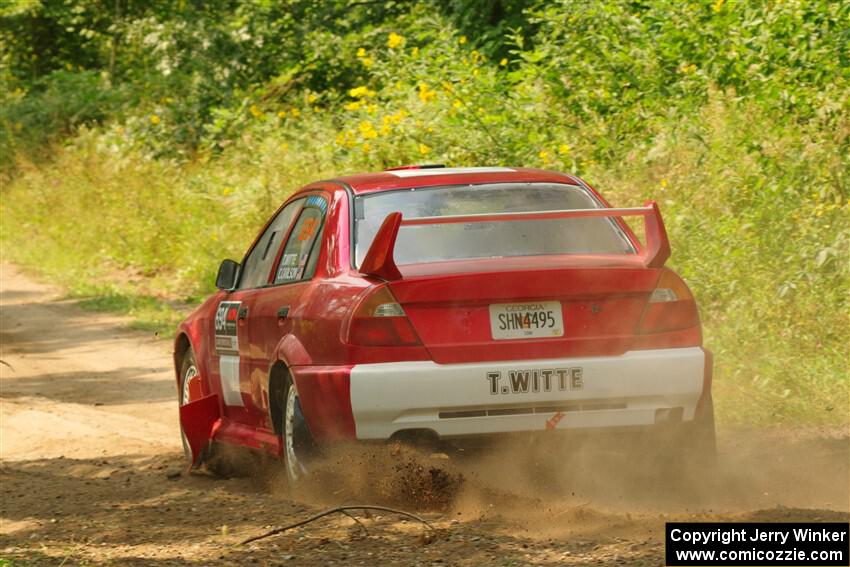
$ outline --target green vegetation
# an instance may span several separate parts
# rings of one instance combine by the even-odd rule
[[[422,161],[462,165],[525,165],[575,172],[599,188],[616,205],[629,206],[653,197],[660,202],[673,244],[671,265],[682,272],[700,301],[708,347],[716,351],[716,404],[721,420],[766,423],[846,423],[848,419],[848,298],[850,294],[850,3],[812,0],[693,3],[658,0],[581,1],[457,0],[364,2],[231,0],[227,2],[84,0],[68,4],[34,1],[0,9],[0,41],[5,45],[0,144],[3,168],[2,255],[34,268],[89,299],[93,307],[132,310],[150,329],[172,325],[179,302],[195,302],[210,292],[220,258],[240,258],[261,223],[298,185],[323,177]]]

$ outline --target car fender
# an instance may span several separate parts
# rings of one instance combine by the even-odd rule
[[[297,336],[289,334],[281,340],[276,351],[277,360],[284,365],[299,394],[305,419],[314,441],[321,443],[326,442],[355,439],[356,435],[350,399],[350,387],[349,382],[350,366],[317,366]]]
[[[220,388],[211,382],[211,367],[212,362],[211,349],[216,348],[204,339],[204,334],[211,322],[210,313],[212,308],[220,302],[223,294],[219,292],[208,299],[178,325],[174,345],[173,357],[175,372],[175,389],[179,400],[180,372],[183,353],[187,350],[183,347],[188,342],[188,347],[193,350],[198,371],[201,377],[204,395],[218,394],[219,412],[223,416],[224,406],[220,394]]]
[[[179,392],[181,356],[185,350],[181,344],[183,340],[188,341],[188,346],[193,349],[198,370],[204,383],[206,393],[211,393],[216,391],[210,382],[210,372],[209,363],[211,359],[209,349],[215,347],[207,344],[204,338],[204,331],[211,322],[211,311],[222,299],[223,294],[219,292],[209,298],[199,306],[185,319],[179,324],[176,332],[173,353],[176,383]]]
[[[286,373],[293,381],[297,380],[295,374],[292,370],[292,366],[310,364],[312,360],[300,340],[292,334],[288,332],[278,343],[275,349],[271,364],[268,370],[262,378],[261,387],[267,410],[269,423],[277,424],[277,419],[275,415],[276,409],[273,405],[272,378],[276,371],[280,369],[281,363],[285,368]]]
[[[178,328],[178,332],[175,339],[173,355],[176,381],[179,394],[180,374],[183,354],[187,351],[181,344],[183,340],[188,341],[188,348],[192,349],[195,354],[195,361],[202,378],[205,383],[206,390],[210,391],[209,377],[206,352],[203,352],[203,342],[201,336],[201,332],[198,325],[194,325],[184,322]]]
[[[275,350],[275,359],[282,361],[289,367],[310,365],[313,364],[312,358],[303,344],[298,337],[291,333],[289,333],[280,340]]]

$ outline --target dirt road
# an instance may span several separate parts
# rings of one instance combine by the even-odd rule
[[[35,283],[13,266],[3,264],[0,282],[0,447],[0,557],[18,565],[166,565],[253,564],[264,565],[371,564],[428,565],[657,565],[663,562],[663,523],[675,519],[718,520],[848,520],[850,480],[847,431],[721,431],[719,471],[707,478],[676,479],[657,474],[651,466],[617,452],[512,444],[476,459],[447,460],[444,455],[413,455],[401,450],[370,449],[384,452],[378,458],[348,455],[334,478],[292,495],[271,466],[252,478],[220,480],[205,474],[183,474],[169,341],[125,329],[123,319],[83,311],[51,288]],[[244,547],[237,542],[273,527],[302,519],[328,505],[366,502],[399,504],[429,519],[438,530],[436,538],[422,537],[426,530],[418,523],[383,514],[362,518],[362,527],[346,516],[335,516]],[[426,509],[422,481],[459,473],[465,482],[444,488],[441,510]]]

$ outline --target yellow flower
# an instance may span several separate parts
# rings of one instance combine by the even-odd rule
[[[349,103],[344,106],[345,109],[351,111],[356,111],[362,106],[363,102],[362,100],[358,100]]]
[[[365,86],[359,86],[349,90],[349,95],[354,98],[363,98],[367,97],[374,96],[376,93]]]
[[[286,111],[279,111],[277,114],[278,117],[282,119],[286,117],[287,114]]]
[[[314,103],[318,98],[317,94],[311,93],[307,96],[308,103]]]
[[[538,155],[538,156],[544,163],[548,163],[550,159],[548,151],[544,150],[541,150]]]
[[[292,116],[294,117],[298,117],[300,114],[300,110],[296,108],[292,108],[291,111]]]
[[[233,188],[227,187],[225,187],[222,192],[222,195],[226,197],[233,193]]]
[[[255,105],[251,105],[250,109],[249,107],[250,112],[255,118],[259,118],[263,116],[263,114],[261,110]]]
[[[280,145],[280,149],[285,152],[286,151],[290,148],[289,147],[288,143],[281,143]]]
[[[459,38],[459,43],[462,45],[466,43],[467,43],[467,37],[464,35]]]
[[[715,13],[719,13],[722,9],[725,0],[717,0],[712,7],[712,9]]]
[[[366,52],[365,48],[362,48],[362,47],[358,49],[356,55],[359,59],[360,58],[366,57]]]
[[[361,145],[361,148],[364,153],[369,153],[371,149],[370,143],[366,142]]]
[[[419,83],[418,88],[418,96],[422,102],[429,102],[433,100],[437,97],[437,92],[430,89],[426,83]]]
[[[363,121],[357,126],[363,138],[368,139],[374,139],[378,137],[378,133],[374,129],[373,125],[368,121]]]
[[[418,148],[421,155],[425,156],[426,155],[431,152],[431,148],[424,144],[420,143]]]
[[[419,47],[413,47],[412,52],[411,52],[413,57],[417,57],[419,53]]]
[[[378,106],[375,104],[369,104],[366,108],[367,113],[370,114],[374,114],[377,110]]]
[[[662,178],[660,182],[660,184],[662,188],[666,188],[668,185],[668,181],[666,178]]]
[[[369,67],[373,64],[373,61],[371,57],[363,57],[365,58],[361,58],[361,60],[362,64],[368,68]]]
[[[473,73],[472,71],[473,76],[478,76],[479,72],[479,69],[475,68],[477,69],[473,69]]]
[[[151,124],[156,125],[158,125],[160,122],[160,118],[156,115],[155,114],[150,116],[150,120]]]
[[[390,49],[394,49],[401,46],[405,41],[403,37],[399,35],[394,32],[391,32],[388,37],[387,41],[387,45]]]
[[[383,136],[387,136],[390,133],[391,129],[389,125],[385,122],[382,126],[380,130],[380,134]]]
[[[463,104],[461,100],[457,99],[453,102],[452,106],[455,108],[460,108],[462,105]]]
[[[357,144],[354,140],[354,135],[347,132],[340,132],[336,137],[336,143],[341,146],[345,146],[347,148],[352,148]]]
[[[507,58],[502,58],[500,62],[500,66],[507,66],[508,62]]]
[[[564,156],[569,154],[571,150],[570,146],[566,144],[560,144],[558,148],[558,152],[559,154]]]

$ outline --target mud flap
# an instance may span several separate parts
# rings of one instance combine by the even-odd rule
[[[192,454],[192,461],[189,468],[195,468],[200,462],[200,458],[206,445],[213,435],[215,425],[221,417],[218,395],[212,394],[179,407],[179,414],[181,427],[188,443]]]

